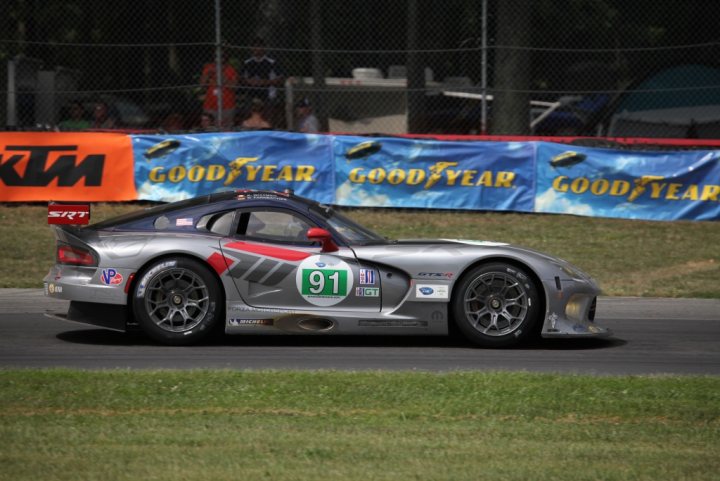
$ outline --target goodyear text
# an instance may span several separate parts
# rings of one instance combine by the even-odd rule
[[[441,161],[434,164],[426,170],[417,168],[405,169],[400,168],[388,169],[380,167],[370,169],[359,167],[352,169],[349,174],[350,182],[358,184],[381,184],[398,185],[402,184],[414,186],[422,185],[424,189],[429,189],[437,184],[451,186],[475,187],[479,186],[501,188],[512,188],[516,176],[514,172],[501,171],[497,172],[489,170],[482,171],[471,169],[452,169],[457,166],[458,162]]]
[[[701,201],[711,201],[718,202],[720,197],[720,185],[706,184],[706,185],[671,182],[661,176],[649,176],[638,177],[632,181],[617,179],[612,180],[600,178],[595,180],[584,177],[571,178],[567,176],[557,176],[552,183],[553,189],[558,192],[575,194],[579,195],[588,193],[597,196],[627,197],[627,201],[632,202],[644,196],[653,199]]]
[[[185,166],[179,165],[168,168],[163,166],[154,167],[149,173],[149,181],[156,183],[162,183],[166,182],[177,183],[185,181],[196,182],[206,181],[211,182],[221,182],[226,186],[232,185],[236,180],[241,179],[246,182],[270,182],[277,181],[300,182],[314,182],[315,167],[311,165],[259,165],[255,164],[260,157],[244,158],[236,159],[227,165],[219,164]]]

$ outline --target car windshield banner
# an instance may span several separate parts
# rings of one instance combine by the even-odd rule
[[[76,133],[14,132],[0,134],[0,201],[36,201],[40,200],[69,201],[124,201],[137,199],[133,169],[133,156],[130,139],[127,135],[110,133]]]
[[[532,211],[534,198],[533,165],[533,147],[531,143],[508,142],[441,142],[430,140],[395,138],[378,138],[370,141],[367,137],[337,136],[334,140],[335,185],[335,202],[340,205],[352,206],[402,207],[488,210]]]
[[[139,198],[144,200],[173,201],[211,193],[236,189],[269,189],[276,190],[293,189],[296,194],[326,203],[333,202],[334,178],[331,157],[331,136],[307,135],[284,132],[269,132],[210,133],[182,135],[132,135],[135,160],[135,175]]]
[[[537,151],[537,194],[535,202],[535,212],[578,214],[588,216],[659,220],[674,220],[683,219],[708,220],[720,218],[720,151],[652,152],[633,151],[627,152],[605,149],[587,148],[540,142]]]

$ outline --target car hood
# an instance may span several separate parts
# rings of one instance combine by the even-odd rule
[[[362,260],[386,264],[404,270],[412,277],[421,272],[429,271],[448,274],[447,279],[456,279],[467,267],[485,259],[512,260],[523,263],[533,270],[542,279],[551,279],[559,275],[562,279],[574,278],[590,280],[591,277],[572,264],[560,258],[529,248],[500,242],[456,239],[401,239],[389,244],[371,246],[353,247],[358,258]]]

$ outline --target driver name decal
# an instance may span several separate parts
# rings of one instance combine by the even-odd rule
[[[335,257],[318,255],[307,258],[298,266],[296,277],[296,283],[298,291],[305,300],[311,304],[324,307],[335,305],[347,297],[353,286],[353,276],[351,268],[343,261]]]

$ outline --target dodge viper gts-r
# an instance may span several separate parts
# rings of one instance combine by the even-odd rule
[[[75,218],[87,223],[87,214],[65,206],[49,207],[49,217],[61,223],[55,227],[57,241],[56,262],[44,280],[46,295],[71,301],[68,312],[57,317],[124,331],[139,328],[157,342],[173,345],[197,343],[215,329],[241,335],[290,333],[334,335],[444,335],[454,326],[474,344],[489,347],[512,346],[539,334],[543,337],[604,337],[611,333],[594,322],[598,286],[589,276],[565,261],[532,250],[502,243],[459,240],[389,240],[355,223],[330,206],[319,204],[287,192],[255,191],[231,191],[162,205],[86,226],[72,225]]]

